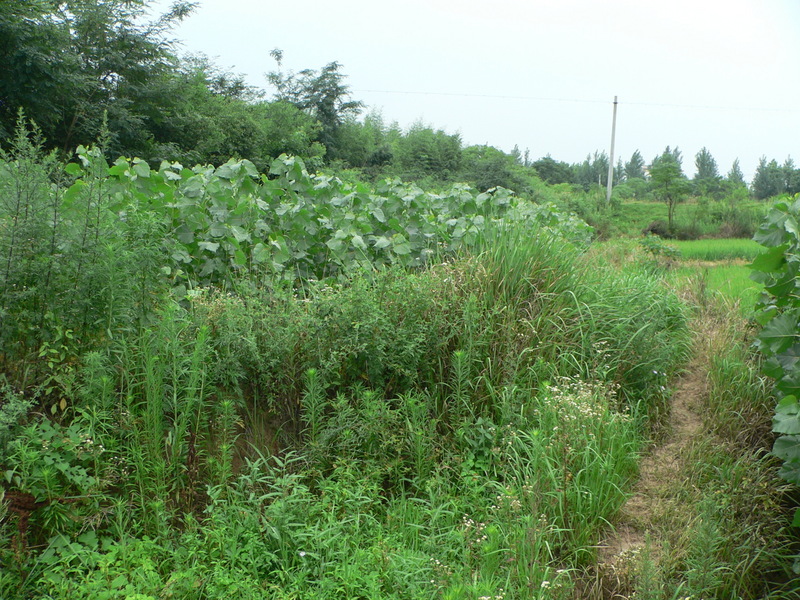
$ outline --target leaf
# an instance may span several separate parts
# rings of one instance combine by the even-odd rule
[[[385,248],[391,245],[391,241],[384,236],[377,236],[375,239],[374,246],[379,249]]]
[[[261,242],[259,242],[252,248],[251,255],[253,262],[259,264],[265,262],[271,258],[270,252],[266,245]]]
[[[199,242],[198,247],[202,250],[207,250],[210,252],[214,253],[220,248],[220,244],[216,242]]]
[[[133,170],[138,177],[145,178],[150,178],[150,170],[149,166],[146,162],[136,159],[139,161],[134,163]]]
[[[340,250],[343,246],[343,243],[341,239],[334,238],[326,241],[326,246],[335,252]]]
[[[393,252],[398,255],[406,255],[410,254],[411,250],[410,245],[406,242],[399,243],[395,243],[392,248]]]
[[[788,248],[788,244],[782,244],[782,245],[771,248],[764,252],[754,259],[750,266],[751,269],[766,273],[771,273],[779,271],[786,261],[785,252]]]
[[[372,209],[372,214],[375,218],[375,219],[381,223],[385,223],[386,219],[385,215],[383,211],[380,207],[376,207]]]
[[[770,321],[763,329],[759,336],[759,340],[764,343],[770,352],[776,354],[784,351],[789,348],[798,336],[798,309],[794,309],[777,316]]]
[[[776,439],[776,440],[773,446],[773,454],[787,462],[797,462],[800,467],[800,436],[796,435],[785,435]]]
[[[209,230],[209,234],[214,237],[222,237],[227,235],[228,231],[227,226],[223,223],[215,222],[211,224]]]
[[[80,177],[83,173],[83,169],[76,163],[70,163],[65,166],[64,170],[67,174],[76,177]]]
[[[360,235],[354,235],[351,241],[353,246],[361,250],[365,250],[367,246],[363,239]]]
[[[234,225],[233,224],[230,228],[234,236],[238,242],[250,241],[250,234],[245,230],[241,227]]]
[[[781,400],[776,408],[776,413],[773,419],[773,432],[784,434],[800,434],[800,404],[795,396],[789,395]]]

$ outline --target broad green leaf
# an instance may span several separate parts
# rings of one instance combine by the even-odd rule
[[[785,256],[785,252],[788,248],[788,244],[782,244],[782,245],[771,248],[764,252],[754,259],[750,266],[753,270],[769,273],[779,271],[786,261]]]
[[[779,353],[789,348],[798,337],[800,330],[798,330],[798,310],[796,309],[784,313],[773,318],[764,328],[759,336],[759,340],[764,343],[771,353]]]
[[[241,242],[250,241],[251,237],[249,233],[241,227],[234,225],[230,227],[230,228],[237,242]]]
[[[76,177],[83,175],[83,169],[76,163],[70,163],[65,166],[64,171],[69,175]]]
[[[398,255],[406,255],[410,254],[411,250],[410,245],[406,242],[399,243],[395,243],[392,247],[393,252]]]
[[[219,248],[220,244],[215,242],[199,242],[198,247],[202,250],[207,250],[210,252],[215,253]]]
[[[212,223],[209,229],[209,234],[214,237],[222,237],[227,235],[228,231],[227,226],[223,223],[216,222]]]
[[[785,461],[791,461],[800,462],[800,435],[785,435],[776,439],[773,448],[773,454]]]
[[[777,406],[775,415],[773,419],[773,426],[772,431],[776,433],[787,434],[800,434],[800,404],[795,396],[791,395],[782,399]]]
[[[366,245],[363,239],[360,235],[354,235],[352,238],[351,242],[354,247],[360,249],[360,250],[364,250],[366,249]]]
[[[149,166],[146,162],[136,159],[133,165],[133,170],[138,177],[145,178],[150,178],[150,170]]]
[[[375,219],[381,223],[385,223],[386,219],[385,215],[383,211],[380,207],[374,207],[372,210],[372,214],[375,218]]]
[[[343,244],[342,240],[337,238],[333,238],[326,242],[326,246],[335,252],[341,250],[344,244]]]
[[[265,244],[258,242],[253,248],[251,254],[252,258],[255,263],[261,263],[265,262],[271,258],[271,255],[269,250]]]
[[[376,248],[381,249],[385,248],[391,245],[391,241],[384,236],[379,236],[375,238],[375,242],[374,244]]]

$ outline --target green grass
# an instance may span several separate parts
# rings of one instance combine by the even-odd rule
[[[690,240],[683,241],[677,240],[672,240],[667,243],[677,248],[681,254],[681,258],[687,260],[720,261],[741,259],[751,261],[764,250],[763,246],[750,239],[712,239]]]
[[[678,283],[682,280],[693,288],[694,295],[701,300],[711,295],[717,296],[733,306],[738,306],[742,315],[749,316],[752,312],[763,286],[749,279],[750,269],[746,265],[722,264],[708,266],[688,263],[684,263],[669,272],[667,278],[674,283]]]

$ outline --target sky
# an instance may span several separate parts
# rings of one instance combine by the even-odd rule
[[[283,71],[317,70],[331,62],[339,62],[354,99],[365,102],[368,111],[379,111],[387,124],[395,121],[404,129],[419,121],[448,133],[459,133],[465,145],[488,144],[508,152],[516,145],[534,160],[546,155],[568,163],[581,162],[593,151],[610,151],[614,96],[618,97],[615,156],[626,162],[637,148],[648,163],[668,146],[682,150],[684,172],[693,175],[695,153],[706,146],[725,175],[737,157],[748,181],[762,156],[782,162],[791,155],[800,165],[800,0],[492,0],[337,0],[201,0],[194,13],[172,32],[180,53],[206,53],[220,68],[245,75],[248,83],[269,90],[264,74],[278,68],[269,51],[283,50]],[[169,6],[169,0],[156,0],[153,9]]]

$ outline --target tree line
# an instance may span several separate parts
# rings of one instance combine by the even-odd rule
[[[178,57],[171,31],[192,12],[194,3],[180,0],[165,14],[152,18],[147,15],[151,0],[23,0],[0,3],[0,58],[5,66],[0,73],[0,144],[8,146],[21,111],[39,127],[49,146],[68,156],[79,145],[87,146],[102,138],[107,157],[138,156],[156,167],[161,161],[220,165],[230,158],[247,158],[264,171],[273,159],[283,153],[301,156],[311,168],[327,167],[342,173],[354,169],[354,177],[370,179],[393,177],[423,182],[433,188],[457,181],[466,181],[482,191],[499,185],[530,196],[539,183],[576,185],[586,191],[606,185],[610,160],[605,152],[594,152],[581,163],[569,164],[547,156],[535,160],[516,146],[509,154],[489,145],[465,145],[458,133],[449,133],[419,121],[404,129],[396,122],[386,123],[379,112],[366,112],[364,103],[352,98],[341,64],[332,62],[317,70],[283,71],[283,52],[273,51],[276,68],[266,75],[274,94],[247,84],[243,76],[220,69],[204,55]],[[669,148],[647,163],[637,149],[627,161],[619,160],[613,170],[618,199],[659,197],[653,170],[663,158],[671,156],[677,163],[676,180],[680,193],[719,199],[740,195],[746,184],[737,159],[724,177],[707,148],[695,155],[696,175],[689,181],[683,173],[681,152]],[[782,165],[762,157],[749,191],[758,199],[800,191],[800,171],[789,158]]]

